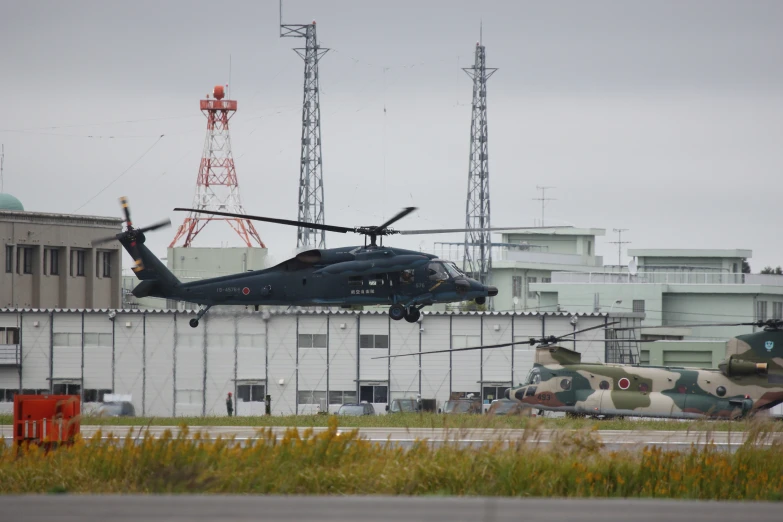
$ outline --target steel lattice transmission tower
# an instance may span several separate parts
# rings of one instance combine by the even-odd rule
[[[192,208],[202,210],[209,210],[240,214],[245,214],[241,201],[231,146],[229,130],[229,121],[237,109],[237,100],[223,100],[225,94],[223,86],[215,86],[212,99],[200,100],[200,109],[207,118],[207,131],[197,181],[196,191]],[[247,219],[203,215],[191,211],[180,226],[169,248],[174,248],[179,241],[183,240],[181,247],[190,247],[198,234],[209,223],[215,221],[226,221],[240,237],[247,247],[253,247],[253,240],[264,249],[264,244],[251,221]]]
[[[320,116],[320,97],[318,65],[321,58],[329,49],[318,47],[315,20],[310,25],[293,24],[281,24],[281,37],[305,38],[305,47],[293,49],[304,61],[304,87],[302,111],[302,123],[298,215],[298,221],[311,223],[324,224],[324,200]],[[297,233],[297,250],[304,247],[325,248],[325,231],[299,226]]]
[[[490,281],[492,263],[491,256],[491,233],[484,230],[490,228],[490,199],[488,169],[488,135],[486,85],[488,80],[497,69],[486,67],[485,48],[480,40],[476,45],[474,66],[463,69],[473,81],[472,112],[467,203],[466,208],[466,227],[469,231],[465,235],[465,250],[463,262],[463,270],[476,280],[486,284]]]

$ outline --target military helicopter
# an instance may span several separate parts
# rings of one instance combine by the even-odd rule
[[[301,226],[338,233],[357,233],[365,236],[364,246],[306,250],[271,268],[184,283],[179,281],[144,244],[146,232],[170,225],[169,219],[147,227],[133,228],[127,198],[121,200],[127,228],[117,235],[97,240],[92,244],[118,240],[135,262],[133,270],[140,282],[131,293],[138,298],[155,297],[196,303],[203,306],[189,324],[195,328],[206,312],[214,305],[313,305],[330,306],[390,304],[389,315],[394,320],[417,321],[424,306],[440,303],[468,301],[484,304],[487,298],[498,294],[496,287],[483,284],[469,277],[452,262],[438,259],[436,255],[384,246],[382,237],[396,234],[426,234],[464,232],[466,229],[394,230],[391,225],[414,211],[415,207],[406,208],[379,226],[343,227],[241,214],[183,208],[173,210],[248,219],[292,226]],[[496,231],[554,227],[506,227],[481,229],[485,231]]]
[[[613,417],[716,418],[732,419],[741,418],[772,407],[783,402],[783,320],[768,320],[746,323],[706,324],[682,326],[756,326],[764,329],[758,332],[738,336],[727,341],[726,359],[715,369],[629,365],[582,362],[580,353],[559,345],[574,340],[566,338],[577,332],[558,337],[553,336],[497,345],[421,352],[421,355],[454,351],[490,349],[522,344],[537,345],[535,362],[524,384],[508,389],[505,395],[541,411],[559,411],[571,416]],[[378,358],[420,355],[413,353]],[[635,342],[655,342],[650,340],[635,340]]]

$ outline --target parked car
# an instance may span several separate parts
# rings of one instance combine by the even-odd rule
[[[103,403],[96,409],[94,413],[96,416],[111,417],[116,417],[127,416],[131,417],[136,416],[135,409],[132,402],[122,401],[120,402],[107,402]]]
[[[480,399],[453,399],[446,401],[442,409],[442,413],[447,414],[481,414],[482,410]]]
[[[337,412],[337,415],[356,416],[375,415],[375,411],[373,405],[369,403],[347,403],[341,405]]]
[[[492,401],[487,413],[488,415],[511,415],[534,416],[533,409],[525,406],[519,401],[511,399],[500,399]]]
[[[386,408],[389,413],[414,413],[419,411],[419,403],[414,399],[393,399],[391,405]]]

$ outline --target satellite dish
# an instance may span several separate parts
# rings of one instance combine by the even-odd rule
[[[636,275],[638,270],[637,269],[637,264],[635,256],[629,263],[628,266],[628,271],[630,275]]]

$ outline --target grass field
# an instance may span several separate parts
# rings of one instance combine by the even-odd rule
[[[525,428],[530,426],[548,429],[565,429],[632,430],[636,429],[657,430],[745,431],[760,419],[733,421],[700,421],[634,420],[598,420],[586,419],[523,417],[518,416],[454,415],[404,413],[400,414],[359,417],[340,416],[339,422],[341,426],[350,427],[473,428]],[[304,416],[214,417],[134,417],[102,418],[85,416],[82,420],[83,425],[132,426],[154,425],[159,426],[178,426],[183,424],[191,426],[228,426],[237,425],[265,427],[269,426],[312,427],[326,427],[331,416],[323,415]],[[771,431],[783,431],[783,422],[768,420],[766,430]],[[12,416],[0,416],[0,424],[9,425],[12,421]]]
[[[563,431],[548,450],[522,444],[511,446],[497,443],[478,450],[446,445],[435,448],[421,442],[408,449],[361,440],[355,430],[338,433],[336,418],[332,417],[328,429],[316,435],[309,429],[290,428],[282,439],[276,439],[268,429],[259,440],[242,444],[227,440],[212,441],[189,435],[187,427],[158,439],[150,437],[101,440],[99,433],[91,439],[47,453],[34,446],[18,452],[6,445],[0,446],[0,493],[65,492],[118,493],[221,493],[445,495],[597,497],[646,497],[708,499],[783,500],[783,445],[775,443],[762,447],[754,443],[770,435],[762,423],[749,426],[748,441],[734,453],[719,451],[713,447],[669,452],[646,448],[630,452],[607,452],[595,436],[595,430]]]

